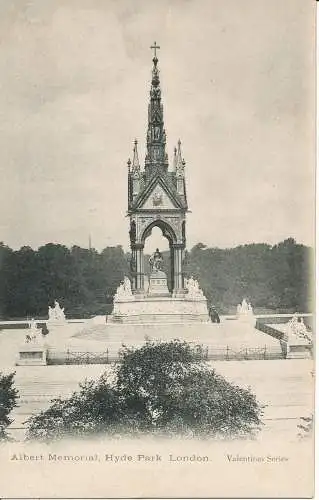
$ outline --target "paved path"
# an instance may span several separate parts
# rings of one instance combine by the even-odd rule
[[[298,431],[297,426],[301,416],[308,416],[312,413],[313,403],[313,362],[309,360],[272,360],[268,361],[221,361],[210,363],[216,370],[230,381],[244,387],[250,387],[259,401],[266,405],[264,416],[265,425],[261,434],[261,439],[270,434],[274,435],[287,436],[287,440],[295,439]],[[96,378],[106,370],[110,370],[110,365],[73,365],[71,366],[16,367],[16,385],[20,393],[19,408],[14,409],[13,416],[15,420],[11,427],[12,433],[17,439],[22,439],[24,434],[22,422],[32,413],[48,407],[52,398],[59,396],[67,396],[78,388],[78,384],[86,378],[90,379]],[[11,371],[7,367],[6,371]]]

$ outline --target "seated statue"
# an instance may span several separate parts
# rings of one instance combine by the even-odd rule
[[[151,272],[155,272],[164,270],[162,268],[163,258],[161,253],[160,253],[158,247],[156,250],[150,258],[149,261],[151,268]]]

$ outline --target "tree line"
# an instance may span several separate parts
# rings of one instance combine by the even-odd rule
[[[76,246],[69,248],[63,245],[49,243],[35,250],[30,247],[25,246],[15,251],[0,242],[0,318],[5,319],[32,317],[46,317],[49,306],[56,298],[65,309],[67,317],[86,317],[111,311],[113,296],[118,285],[125,275],[130,276],[129,256],[121,246],[107,247],[100,252],[94,249],[87,249]],[[234,313],[238,303],[245,297],[249,299],[257,311],[292,312],[308,312],[313,307],[310,298],[312,294],[313,250],[290,238],[273,246],[266,244],[250,244],[228,249],[209,248],[200,242],[185,254],[184,267],[186,276],[194,276],[199,282],[210,303],[215,305],[220,313]],[[164,254],[164,265],[168,268],[168,253]]]
[[[299,244],[292,238],[289,238],[273,246],[266,244],[248,244],[227,249],[209,248],[201,243],[195,245],[186,257],[186,273],[197,278],[209,301],[214,304],[221,313],[235,313],[237,304],[245,297],[252,303],[255,311],[260,313],[275,312],[312,312],[314,306],[312,297],[314,296],[314,253],[312,248]]]

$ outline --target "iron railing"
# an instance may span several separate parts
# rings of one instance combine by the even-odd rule
[[[282,349],[272,348],[266,345],[262,347],[254,348],[243,347],[237,350],[233,349],[227,345],[222,347],[203,346],[199,345],[194,347],[195,360],[200,361],[206,361],[217,360],[228,361],[235,360],[239,361],[248,360],[262,360],[281,359],[285,358],[285,354]],[[64,351],[60,351],[49,349],[47,357],[47,362],[50,366],[55,364],[60,365],[64,364],[68,365],[95,364],[109,364],[115,362],[121,361],[121,353],[111,352],[107,349],[103,352],[75,351],[68,350]]]

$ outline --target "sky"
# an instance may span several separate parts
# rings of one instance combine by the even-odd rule
[[[0,212],[0,240],[14,249],[26,245],[36,248],[48,242],[87,247],[90,233],[93,246],[99,250],[107,246],[121,244],[127,250],[129,246],[127,207],[127,159],[132,156],[133,140],[137,138],[140,158],[144,161],[148,102],[152,63],[151,46],[156,39],[161,48],[158,52],[168,156],[171,164],[174,146],[180,138],[185,161],[187,189],[190,212],[187,217],[187,248],[199,242],[216,247],[229,247],[254,242],[276,243],[291,236],[301,243],[312,245],[314,238],[314,167],[315,161],[314,48],[314,2],[302,0],[279,1],[275,0],[67,0],[0,0],[0,167],[1,183]]]

